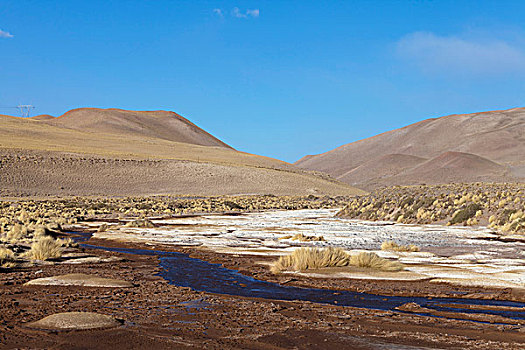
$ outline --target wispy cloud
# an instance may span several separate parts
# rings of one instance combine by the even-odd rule
[[[238,7],[234,7],[231,12],[231,15],[234,17],[239,18],[258,17],[259,17],[259,9],[247,9],[246,11],[242,12],[241,11]]]
[[[242,13],[241,12],[238,7],[234,7],[231,11],[231,15],[234,17],[239,18],[247,18],[247,15]]]
[[[508,41],[482,38],[470,39],[459,36],[441,36],[428,32],[415,32],[403,37],[397,42],[395,47],[397,55],[409,63],[428,73],[465,73],[479,75],[490,75],[506,73],[525,73],[525,49]]]
[[[259,9],[251,9],[253,10],[248,9],[246,12],[247,15],[253,17],[259,17]]]
[[[15,36],[10,33],[6,31],[0,30],[0,38],[12,38]]]
[[[255,18],[259,17],[260,13],[260,9],[248,9],[243,11],[238,8],[239,7],[235,7],[230,11],[229,11],[230,16],[236,18]],[[224,11],[223,9],[216,8],[212,11],[218,16],[222,18],[226,15],[224,14],[229,12],[228,11]]]

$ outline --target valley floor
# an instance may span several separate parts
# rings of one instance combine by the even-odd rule
[[[475,349],[521,349],[525,347],[525,291],[523,287],[523,241],[502,242],[495,233],[485,228],[369,222],[333,217],[346,198],[288,197],[261,196],[249,197],[126,198],[122,199],[72,198],[56,201],[26,201],[4,202],[2,214],[12,222],[23,222],[27,236],[4,244],[17,253],[17,266],[0,270],[0,348],[87,349],[171,349],[175,348],[244,349],[424,349],[428,348]],[[300,246],[328,246],[371,251],[405,263],[405,271],[387,274],[346,267],[336,271],[330,269],[272,274],[268,268],[278,257]],[[79,311],[109,315],[121,322],[119,327],[94,330],[47,331],[29,324],[52,314]],[[44,232],[83,239],[81,247],[68,246],[62,257],[41,262],[27,261],[24,252],[37,237],[37,222],[48,225]],[[23,285],[33,279],[79,273],[131,282],[133,286],[112,288],[56,285]],[[242,290],[246,281],[264,281],[291,293],[285,297],[256,297],[262,294],[244,295],[217,291],[220,268],[234,272],[226,283]],[[326,304],[293,297],[294,288],[315,288],[332,295]],[[402,252],[380,251],[381,242],[390,238],[402,244],[417,243],[421,252]],[[169,253],[154,252],[182,252],[189,265],[176,266],[178,277],[170,276]],[[375,305],[345,306],[336,302],[344,293],[355,293],[357,302],[375,298]],[[410,298],[437,305],[434,309],[412,302]],[[403,301],[390,308],[383,308],[393,297]],[[293,236],[302,232],[307,241],[294,241]],[[462,274],[467,284],[456,281]],[[6,226],[6,237],[14,231]],[[442,298],[453,298],[447,306]],[[323,239],[307,240],[314,236]]]
[[[415,315],[401,312],[381,311],[297,301],[287,302],[197,292],[187,288],[170,285],[157,275],[160,271],[156,257],[107,252],[87,249],[87,253],[103,257],[116,256],[123,260],[105,263],[49,265],[0,274],[0,304],[2,311],[0,330],[0,348],[46,348],[65,349],[98,348],[126,349],[137,348],[161,349],[174,348],[210,348],[214,349],[237,348],[268,349],[300,348],[319,349],[333,348],[350,349],[420,349],[424,348],[519,349],[525,345],[524,328],[518,325],[495,324]],[[121,327],[103,330],[52,332],[29,328],[24,324],[53,313],[78,310],[98,312],[113,315],[124,322]],[[21,286],[32,278],[79,272],[127,280],[133,283],[134,287],[109,290],[102,288],[78,288],[54,286]],[[230,255],[215,254],[187,248],[181,250],[203,259],[218,262],[259,278],[276,279],[259,268],[254,268],[253,258],[232,259]],[[403,285],[416,293],[445,294],[459,291],[446,286],[417,282]],[[353,281],[344,286],[365,290],[383,291],[399,289],[402,284],[359,281]],[[463,287],[458,289],[471,295],[493,293],[492,297],[505,299],[513,296],[507,291]],[[300,277],[288,283],[300,285],[320,285],[317,280]],[[134,245],[92,239],[89,243],[116,246],[138,247]],[[286,282],[286,277],[278,277],[281,284]]]

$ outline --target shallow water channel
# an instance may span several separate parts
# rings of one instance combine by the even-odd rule
[[[158,256],[163,271],[159,274],[173,285],[192,288],[192,290],[237,296],[291,301],[295,300],[326,304],[330,304],[380,310],[392,310],[406,303],[413,302],[428,309],[466,314],[481,314],[496,315],[519,320],[525,320],[525,303],[508,301],[466,299],[460,298],[441,298],[407,297],[379,295],[346,291],[285,286],[270,282],[259,280],[243,275],[237,271],[225,268],[219,264],[215,264],[191,257],[184,253],[134,249],[101,247],[82,243],[83,247],[123,253]],[[522,308],[522,310],[495,309],[501,306],[505,307]],[[422,312],[415,314],[437,317],[431,314]],[[488,310],[486,306],[493,306],[495,310]],[[476,310],[476,305],[484,306]]]

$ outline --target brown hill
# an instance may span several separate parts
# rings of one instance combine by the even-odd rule
[[[38,115],[33,117],[29,117],[31,118],[29,119],[42,121],[47,120],[53,120],[56,118],[52,116],[47,114],[41,114],[43,115]]]
[[[376,183],[387,177],[394,176],[406,170],[413,168],[418,165],[425,162],[427,159],[410,155],[400,154],[389,154],[368,161],[349,171],[339,177],[340,180],[350,184]]]
[[[89,132],[144,136],[178,142],[207,146],[213,146],[231,148],[231,147],[195,125],[185,118],[174,112],[164,111],[130,111],[117,109],[80,108],[69,111],[63,115],[48,122],[49,124]]]
[[[363,178],[366,171],[357,169],[371,160],[381,161],[381,157],[391,154],[400,154],[424,158],[434,158],[449,151],[467,153],[481,157],[503,166],[508,166],[511,172],[517,175],[525,164],[525,108],[516,108],[509,110],[446,116],[439,118],[429,119],[398,129],[387,132],[370,138],[347,144],[325,153],[304,158],[295,163],[301,168],[325,172],[343,181],[367,187],[367,180]],[[392,184],[392,168],[387,168],[384,174],[380,172],[374,177],[386,179],[375,182],[375,187],[384,184]],[[472,181],[474,174],[465,168],[458,168],[454,177],[458,181]],[[418,170],[413,176],[419,174],[423,178],[413,179],[413,183],[426,182],[425,173]],[[401,165],[399,169],[399,175],[410,170]],[[360,176],[351,176],[354,169]],[[372,167],[381,168],[377,165],[367,164]],[[429,165],[421,164],[422,168]],[[509,178],[501,178],[502,181]]]
[[[258,194],[309,194],[350,195],[364,192],[337,181],[321,177],[282,161],[237,151],[180,116],[170,112],[139,112],[116,110],[81,109],[72,111],[59,118],[43,120],[5,116],[0,116],[0,171],[2,183],[0,196],[85,195],[120,195],[182,194],[199,195]]]
[[[408,169],[386,180],[391,184],[411,184],[421,182],[430,184],[464,182],[499,182],[512,180],[508,167],[500,165],[485,158],[473,154],[449,151],[420,164],[412,169]]]

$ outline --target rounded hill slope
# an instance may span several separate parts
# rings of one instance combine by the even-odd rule
[[[79,108],[70,111],[55,119],[47,121],[48,123],[54,125],[82,131],[118,134],[125,136],[143,136],[150,137],[172,141],[205,146],[211,146],[227,148],[231,147],[195,125],[185,118],[174,112],[168,111],[132,111],[117,109]]]
[[[464,182],[477,181],[480,175],[491,174],[490,181],[512,181],[502,169],[510,169],[510,173],[517,175],[524,173],[521,169],[525,168],[525,108],[465,114],[458,114],[424,120],[410,125],[338,147],[325,153],[303,157],[294,164],[305,169],[325,172],[344,182],[359,185],[364,188],[371,188],[368,175],[375,177],[373,187],[405,183],[409,172],[412,183],[440,181],[445,184],[450,179]],[[436,166],[441,173],[445,168],[447,174],[452,174],[451,169],[454,168],[454,176],[439,179],[430,171]],[[405,156],[431,159],[428,163],[422,163],[416,158],[409,159]],[[382,158],[394,154],[401,156]],[[402,178],[402,183],[395,182]]]

